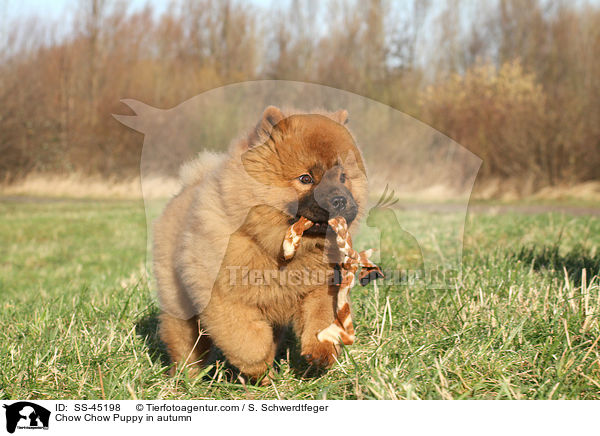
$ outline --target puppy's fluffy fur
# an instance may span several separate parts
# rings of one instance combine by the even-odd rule
[[[361,155],[345,125],[347,114],[344,110],[333,113],[283,114],[278,108],[268,107],[256,127],[247,136],[233,144],[225,157],[211,156],[189,163],[182,168],[183,189],[167,206],[154,228],[154,269],[158,285],[161,310],[160,334],[173,361],[202,364],[212,343],[219,347],[230,362],[252,379],[264,375],[274,359],[279,328],[291,324],[301,343],[301,351],[311,362],[326,366],[331,365],[338,350],[331,344],[318,342],[317,333],[333,322],[337,288],[330,283],[308,284],[302,279],[297,285],[274,278],[264,285],[242,280],[243,271],[307,271],[332,277],[334,260],[331,235],[324,232],[306,235],[295,257],[289,263],[283,260],[281,250],[283,238],[288,227],[302,214],[320,213],[318,189],[328,180],[330,191],[338,194],[343,191],[356,210],[351,214],[360,216],[366,200],[366,175]],[[314,182],[306,185],[298,177],[310,173]]]

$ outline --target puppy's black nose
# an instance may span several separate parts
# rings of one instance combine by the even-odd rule
[[[333,211],[338,212],[339,212],[343,211],[346,207],[347,203],[347,199],[343,196],[337,196],[332,198],[330,202],[332,207]]]

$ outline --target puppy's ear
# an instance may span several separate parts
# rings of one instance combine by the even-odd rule
[[[285,118],[285,117],[281,110],[274,106],[268,106],[264,111],[261,119],[258,123],[253,134],[251,134],[249,145],[252,146],[265,142],[270,136],[273,129],[277,124]]]
[[[264,127],[268,127],[270,129],[278,123],[285,117],[280,109],[274,106],[268,106],[263,113],[262,118],[260,125],[264,128]]]
[[[339,123],[343,125],[347,124],[349,120],[348,119],[348,111],[344,109],[340,109],[332,114],[332,118]]]

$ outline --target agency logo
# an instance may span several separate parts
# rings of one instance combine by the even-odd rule
[[[2,405],[6,410],[6,429],[10,434],[14,433],[16,429],[23,429],[30,430],[41,429],[48,430],[51,412],[43,407],[31,402],[24,402],[17,402],[10,405]]]

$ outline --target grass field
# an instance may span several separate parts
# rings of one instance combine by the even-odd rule
[[[238,383],[227,365],[216,363],[201,378],[188,378],[184,372],[168,378],[169,367],[156,334],[157,307],[142,273],[146,246],[146,224],[142,201],[1,201],[0,205],[0,399],[207,399],[471,399],[600,399],[600,289],[597,275],[600,270],[600,217],[555,213],[521,214],[516,213],[490,214],[482,211],[469,215],[465,235],[463,276],[444,290],[430,290],[420,285],[390,289],[381,285],[376,293],[372,287],[355,289],[353,300],[358,341],[340,356],[340,363],[327,373],[315,373],[304,363],[292,338],[288,340],[276,362],[278,382],[269,387],[257,387]]]

